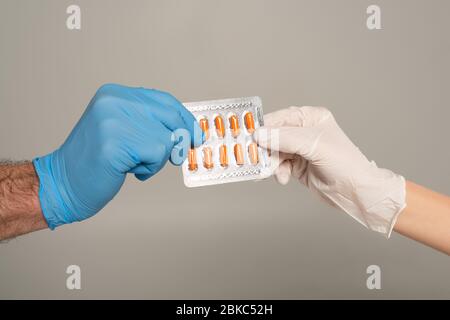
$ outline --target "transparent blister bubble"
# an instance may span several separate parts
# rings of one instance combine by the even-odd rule
[[[246,98],[239,98],[196,102],[184,103],[185,107],[192,112],[203,128],[208,127],[207,139],[204,144],[194,149],[197,166],[194,166],[187,158],[182,166],[184,182],[187,187],[193,187],[267,178],[271,175],[270,159],[267,150],[257,146],[253,138],[253,130],[263,125],[263,116],[262,103],[260,97],[248,97]],[[248,113],[248,121],[253,116],[254,129],[247,128],[245,118]],[[236,157],[235,146],[241,145],[242,157]],[[220,129],[223,123],[224,130],[216,130],[216,123]],[[239,130],[234,126],[230,126],[231,122],[235,125],[237,121]],[[222,121],[215,121],[216,117],[221,117]],[[224,157],[224,149],[226,149],[226,157]],[[238,161],[242,159],[242,165]],[[208,160],[211,154],[211,161]]]

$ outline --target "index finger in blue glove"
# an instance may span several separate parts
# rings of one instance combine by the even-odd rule
[[[181,102],[177,100],[174,96],[169,93],[153,89],[149,90],[145,89],[148,95],[153,99],[159,102],[164,105],[168,105],[175,109],[180,115],[184,121],[187,128],[191,136],[191,144],[197,147],[203,143],[203,134],[201,130],[197,121],[191,112],[185,108]]]
[[[183,128],[187,129],[186,124],[183,118],[180,113],[176,109],[172,108],[167,108],[167,104],[162,103],[150,95],[146,94],[147,92],[152,90],[141,88],[134,88],[134,93],[133,91],[134,96],[138,98],[142,103],[137,106],[144,115],[150,115],[151,120],[156,120],[162,123],[168,130],[173,131],[178,129]]]

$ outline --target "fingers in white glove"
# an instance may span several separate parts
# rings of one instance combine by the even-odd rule
[[[278,183],[282,185],[286,185],[289,183],[291,175],[290,170],[291,172],[291,164],[289,161],[285,161],[279,168],[278,167],[275,173],[275,178]]]
[[[313,107],[307,106],[299,107],[291,106],[291,107],[279,110],[271,113],[264,116],[264,126],[271,127],[279,127],[283,126],[292,127],[308,127],[315,126],[321,122],[326,120],[332,116],[331,112],[327,109],[323,107]]]
[[[255,130],[254,137],[256,141],[261,147],[275,151],[279,151],[285,153],[302,155],[301,156],[308,160],[313,160],[313,153],[321,133],[322,129],[317,127],[306,128],[302,127],[262,127]]]
[[[278,167],[275,171],[274,173],[276,181],[282,185],[285,185],[289,183],[290,177],[292,173],[292,164],[291,160],[284,160]]]

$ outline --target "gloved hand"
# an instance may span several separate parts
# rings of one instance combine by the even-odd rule
[[[279,152],[279,165],[275,172],[276,179],[282,184],[287,184],[291,175],[296,178],[328,203],[343,210],[366,227],[381,233],[389,237],[398,215],[405,206],[405,181],[403,177],[386,169],[378,168],[374,162],[370,162],[345,134],[338,125],[330,111],[321,107],[291,107],[266,115],[264,119],[265,125],[255,132],[255,138],[260,146]]]
[[[202,134],[197,122],[191,113],[170,94],[154,90],[127,87],[111,84],[101,86],[91,101],[83,115],[65,142],[59,149],[44,157],[34,159],[33,163],[40,180],[39,197],[42,210],[49,227],[53,229],[60,225],[89,218],[105,206],[117,193],[123,184],[127,173],[134,173],[138,179],[145,180],[157,173],[166,163],[169,158],[177,166],[185,159],[187,147],[182,144],[191,143],[197,146],[202,143]]]

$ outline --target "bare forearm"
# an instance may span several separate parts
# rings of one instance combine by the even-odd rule
[[[408,181],[406,185],[406,197],[407,206],[400,215],[395,225],[394,230],[406,236],[450,255],[450,197],[440,194]]]
[[[39,180],[31,162],[16,164],[12,163],[4,164],[0,164],[0,240],[6,239],[41,229],[47,228],[47,224],[42,214],[38,198]]]

